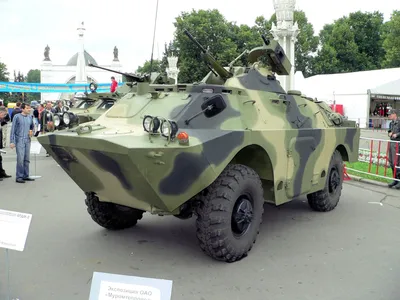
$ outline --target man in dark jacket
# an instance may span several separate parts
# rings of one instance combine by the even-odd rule
[[[15,115],[22,112],[21,105],[22,103],[21,102],[17,102],[15,107],[12,112],[11,117],[11,122],[12,122]]]
[[[3,106],[1,106],[0,109],[0,120],[1,126],[2,126],[7,123],[7,117],[9,121],[9,118],[8,113],[6,108]],[[11,176],[7,174],[3,168],[2,161],[2,156],[0,151],[0,181],[2,181],[4,177],[5,178],[10,178]],[[2,135],[3,133],[1,127],[0,128],[0,149],[3,149],[3,139]]]
[[[388,157],[389,163],[394,175],[394,179],[396,179],[392,183],[388,184],[388,187],[393,187],[400,190],[400,142],[400,120],[399,111],[395,109],[391,109],[389,112],[389,118],[391,121],[388,132],[389,139],[393,142],[390,142]]]

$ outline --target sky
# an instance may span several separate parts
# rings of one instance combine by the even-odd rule
[[[112,62],[114,45],[119,49],[119,59],[125,72],[133,72],[148,59],[150,61],[157,0],[119,0],[115,1],[93,0],[34,0],[0,0],[0,61],[6,64],[10,75],[19,70],[25,74],[31,69],[40,69],[46,45],[50,46],[50,58],[55,65],[64,65],[79,50],[77,29],[83,20],[85,27],[85,48],[95,59],[99,65],[108,65]],[[247,0],[242,3],[236,0],[239,5],[233,5],[234,1],[220,0],[159,0],[154,52],[154,59],[161,58],[165,43],[173,39],[175,18],[185,11],[204,9],[218,9],[228,21],[234,21],[238,24],[254,25],[256,17],[262,15],[268,19],[274,12],[273,0]],[[397,0],[366,1],[362,0],[337,0],[333,1],[321,0],[296,0],[296,9],[303,10],[317,35],[324,25],[357,10],[372,12],[377,10],[383,13],[386,21],[394,9],[400,9]]]

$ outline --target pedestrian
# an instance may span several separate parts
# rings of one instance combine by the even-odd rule
[[[0,123],[0,144],[2,144],[2,147],[5,148],[7,147],[7,143],[8,129],[10,120],[10,116],[6,107],[4,107],[3,113],[4,115],[4,109],[6,114],[3,118]]]
[[[3,178],[10,178],[11,176],[6,173],[3,167],[2,162],[2,156],[0,151],[0,181],[3,181]],[[7,109],[3,106],[1,106],[0,109],[0,123],[3,123],[8,114]],[[0,130],[0,149],[3,149],[3,137],[2,139],[3,131],[1,127]]]
[[[395,141],[390,143],[389,156],[388,158],[390,166],[394,174],[396,174],[394,178],[400,180],[400,155],[399,157],[400,151],[400,121],[398,113],[399,111],[395,109],[391,109],[388,113],[389,113],[389,118],[391,122],[389,126],[388,135],[391,141]],[[388,187],[391,188],[393,187],[400,190],[400,181],[394,180],[392,183],[388,184]]]
[[[32,134],[33,136],[34,124],[30,112],[31,108],[29,104],[25,103],[22,103],[21,108],[21,113],[15,115],[12,124],[10,140],[10,148],[12,149],[16,148],[17,157],[16,176],[16,183],[25,183],[25,181],[34,181],[34,179],[29,178],[30,148]]]
[[[15,115],[21,113],[22,109],[21,108],[22,103],[18,101],[15,106],[11,114],[11,123],[13,120]]]
[[[39,115],[38,104],[32,106],[33,110],[33,115],[34,131],[34,136],[37,137],[39,133]]]
[[[54,126],[53,115],[56,111],[55,110],[52,106],[52,102],[48,101],[45,108],[41,113],[41,117],[40,121],[41,125],[41,133],[43,134],[54,131]],[[46,157],[48,157],[50,156],[48,152],[46,150]]]
[[[113,93],[115,92],[118,86],[118,82],[116,81],[114,75],[113,77],[112,75],[111,80],[110,92]]]

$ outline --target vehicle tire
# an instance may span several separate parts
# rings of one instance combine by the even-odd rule
[[[237,165],[228,165],[218,178],[209,187],[206,194],[202,198],[197,213],[197,237],[199,241],[201,249],[209,256],[217,260],[228,262],[234,262],[246,257],[256,240],[262,220],[264,200],[261,180],[255,171],[243,165],[235,164]]]
[[[312,193],[307,195],[309,205],[312,209],[316,211],[325,212],[333,210],[338,204],[343,186],[343,160],[341,154],[336,150],[332,156],[331,159],[326,180],[325,188],[323,190]]]
[[[96,223],[105,228],[111,230],[119,230],[128,228],[132,227],[136,225],[138,220],[142,219],[144,211],[112,203],[106,202],[100,202],[98,197],[92,193],[86,193],[86,198],[85,202],[87,206],[87,210],[91,217]]]

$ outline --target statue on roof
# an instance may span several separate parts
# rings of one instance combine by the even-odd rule
[[[115,45],[113,53],[114,54],[114,58],[113,61],[118,61],[118,49]]]
[[[45,59],[44,57],[44,61],[50,61],[49,53],[50,49],[51,48],[47,45],[45,48],[44,55]]]

